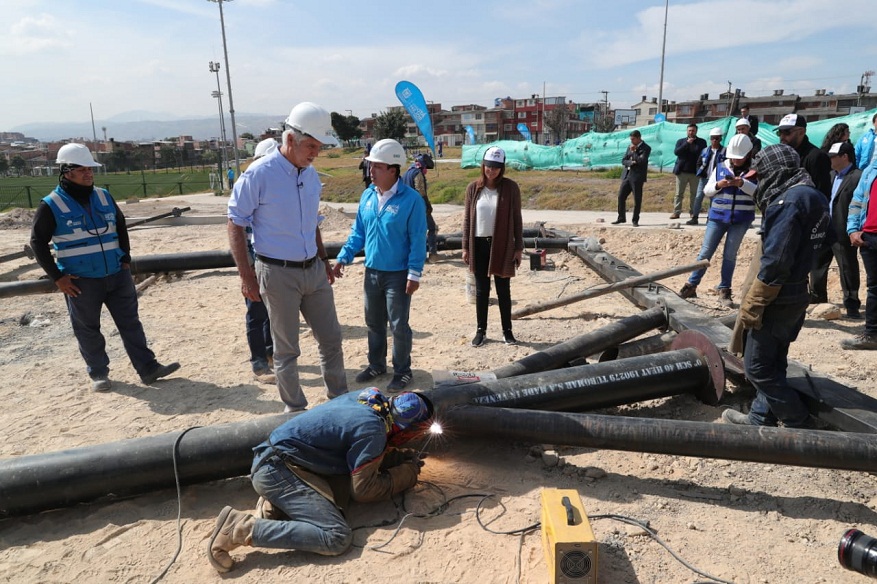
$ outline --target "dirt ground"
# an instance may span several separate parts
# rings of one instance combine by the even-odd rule
[[[246,477],[186,487],[182,499],[182,550],[163,581],[177,583],[233,581],[266,584],[294,582],[538,583],[549,581],[539,531],[521,535],[493,535],[480,526],[475,512],[492,531],[517,530],[539,521],[541,487],[576,488],[589,514],[619,514],[647,522],[676,553],[703,572],[732,583],[841,583],[867,580],[837,564],[836,547],[849,526],[877,536],[877,486],[872,474],[558,446],[560,463],[553,466],[529,443],[434,440],[418,486],[398,501],[354,508],[349,521],[356,529],[354,547],[342,557],[328,558],[292,551],[241,549],[232,554],[241,563],[227,576],[219,576],[206,561],[205,544],[221,507],[252,508],[257,499]],[[283,411],[275,387],[258,384],[250,373],[244,330],[244,304],[234,268],[165,275],[141,294],[140,312],[150,343],[161,361],[181,361],[180,372],[150,388],[142,385],[126,358],[117,333],[105,315],[114,390],[105,394],[92,394],[60,294],[13,297],[0,302],[0,424],[4,459],[250,419]],[[10,582],[151,582],[171,559],[177,547],[177,494],[169,490],[121,501],[86,505],[0,522],[0,580]],[[432,388],[434,370],[490,370],[640,310],[616,293],[516,320],[517,347],[502,344],[497,309],[491,308],[487,345],[473,350],[474,308],[465,298],[465,270],[459,252],[446,251],[438,263],[428,265],[412,308],[414,387]],[[600,544],[598,573],[601,584],[710,582],[686,568],[637,527],[599,519],[592,526]],[[604,240],[604,248],[646,273],[695,260],[704,232],[694,229],[622,228],[592,223],[548,225]],[[841,351],[839,340],[860,330],[862,321],[808,319],[790,356],[877,398],[877,360],[873,353]],[[511,284],[515,308],[572,294],[604,282],[570,253],[549,254],[549,271],[530,271],[526,264]],[[177,227],[146,226],[130,231],[134,255],[228,249],[224,224]],[[707,406],[686,395],[610,409],[602,413],[719,423],[723,407],[747,408],[753,394],[747,387],[732,387],[719,407]],[[362,312],[360,264],[334,286],[350,384],[366,361],[366,333]],[[325,401],[314,341],[305,333],[300,364],[304,389],[312,406]],[[29,215],[15,211],[0,219],[0,255],[20,250],[28,238]],[[718,283],[718,268],[709,269],[695,304],[716,317],[730,313],[709,290]],[[324,241],[344,241],[351,220],[341,212],[326,208]],[[0,281],[38,278],[41,272],[24,259],[0,264]],[[128,217],[143,217],[171,209],[173,200],[122,206]],[[458,231],[463,219],[459,211],[437,217],[443,233]],[[751,258],[753,239],[745,242],[734,286],[739,286]],[[193,208],[192,214],[221,214],[226,198],[216,197],[215,204]],[[402,517],[406,512],[427,513],[453,497],[445,509],[430,518]],[[831,271],[830,301],[841,304],[837,273]],[[672,291],[681,288],[685,275],[664,281]]]

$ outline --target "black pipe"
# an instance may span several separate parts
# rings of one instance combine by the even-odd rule
[[[715,423],[540,411],[474,406],[461,406],[444,412],[441,422],[445,436],[460,436],[617,450],[745,461],[810,467],[873,472],[877,471],[877,442],[871,434],[732,425]]]
[[[179,433],[171,433],[43,454],[17,457],[0,461],[0,517],[18,516],[97,500],[106,497],[126,497],[174,486],[172,450]],[[281,414],[249,421],[192,429],[181,440],[178,448],[177,465],[181,484],[192,484],[248,474],[252,461],[252,448],[266,439],[270,432],[289,418],[291,414]]]
[[[597,356],[599,362],[603,362],[618,359],[623,359],[631,357],[651,354],[666,351],[678,334],[674,331],[670,331],[661,333],[621,344],[615,347],[611,347],[603,351]]]
[[[626,404],[691,392],[706,403],[713,405],[720,401],[724,388],[722,361],[717,348],[709,358],[696,348],[685,348],[663,353],[536,373],[491,381],[447,387],[426,392],[439,411],[465,404],[501,407],[580,411]],[[715,371],[719,373],[718,386],[714,377]]]
[[[175,207],[169,212],[163,213],[158,215],[126,223],[128,228],[144,224],[168,217],[180,217],[183,212],[191,210],[190,207],[179,208]]]
[[[652,329],[667,326],[668,321],[664,308],[655,306],[638,314],[621,319],[611,324],[530,355],[493,371],[498,379],[558,368],[577,358],[595,354],[633,338]]]
[[[525,245],[543,249],[567,249],[571,238],[525,238]],[[449,250],[462,248],[462,237],[445,237],[443,244],[440,248]]]

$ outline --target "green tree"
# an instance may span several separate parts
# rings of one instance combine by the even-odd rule
[[[401,110],[393,110],[395,111],[382,112],[375,118],[374,135],[377,140],[388,138],[402,142],[404,138],[406,129],[406,120]]]
[[[19,175],[23,174],[24,169],[27,167],[27,162],[19,154],[13,157],[11,162],[11,166],[16,169]]]
[[[160,165],[164,168],[170,168],[176,166],[176,159],[175,152],[174,148],[167,146],[162,146],[160,150]]]
[[[5,175],[9,168],[9,164],[8,160],[4,157],[0,157],[0,175]]]
[[[247,140],[255,140],[255,138],[253,134],[249,132],[245,132],[240,135],[241,140],[242,139]]]
[[[362,131],[359,127],[360,119],[352,115],[344,116],[336,112],[331,112],[331,123],[334,130],[340,140],[348,143],[352,140],[359,139],[362,135]]]
[[[595,120],[594,127],[594,132],[607,133],[614,131],[615,127],[614,116],[611,112],[601,111]]]
[[[203,164],[208,165],[213,165],[218,161],[218,157],[217,153],[211,150],[206,150],[202,152],[201,160]]]

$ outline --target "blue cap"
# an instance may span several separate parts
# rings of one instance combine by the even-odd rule
[[[428,405],[422,398],[415,393],[411,392],[404,392],[392,398],[391,403],[391,412],[394,424],[401,430],[405,430],[411,426],[424,421],[429,418],[430,414]]]

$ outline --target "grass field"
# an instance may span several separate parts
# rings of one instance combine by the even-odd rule
[[[556,170],[548,171],[533,170],[519,171],[507,169],[506,176],[517,182],[521,190],[523,207],[530,208],[569,210],[616,210],[621,168],[604,171],[572,170],[560,171]],[[323,153],[314,163],[317,170],[328,175],[322,177],[324,182],[323,199],[336,202],[357,202],[364,187],[358,166],[363,153],[362,149],[335,149]],[[467,185],[480,176],[480,169],[462,169],[458,163],[437,163],[436,168],[428,172],[429,196],[432,203],[463,204]],[[676,177],[669,173],[650,172],[644,190],[643,211],[672,211]],[[461,159],[461,148],[445,147],[444,159]],[[628,209],[632,209],[632,197],[628,202]]]
[[[142,174],[138,172],[127,173],[97,174],[95,178],[95,185],[107,188],[119,202],[130,198],[159,197],[178,194],[212,191],[208,171],[182,172],[166,172],[160,170],[155,172],[147,171]],[[56,175],[51,177],[38,177],[0,178],[0,211],[16,207],[33,207],[59,183]]]

